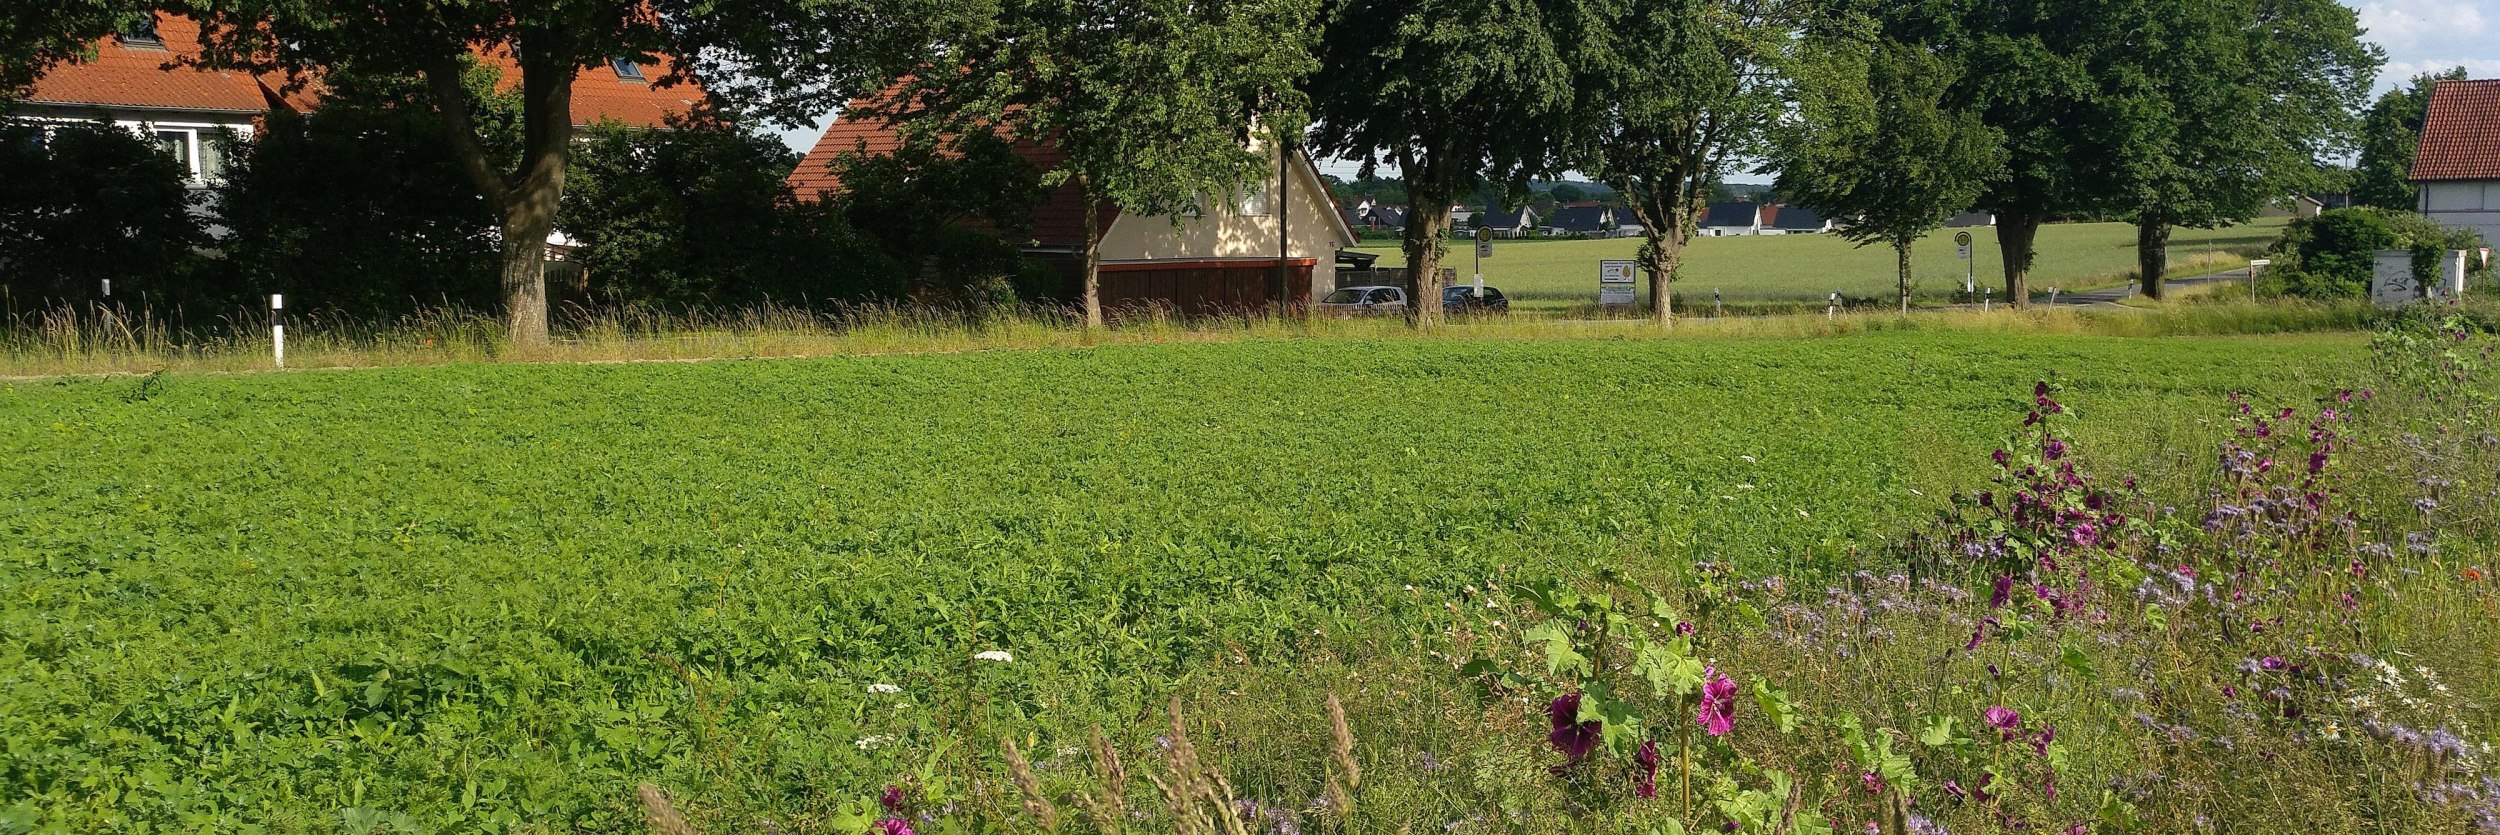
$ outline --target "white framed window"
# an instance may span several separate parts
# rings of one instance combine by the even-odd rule
[[[151,12],[144,18],[134,22],[117,33],[117,39],[126,47],[161,49],[165,47],[154,18]]]
[[[1247,217],[1262,217],[1271,214],[1273,210],[1273,200],[1265,182],[1247,185],[1240,196],[1238,207],[1240,214]]]
[[[156,124],[129,124],[125,126],[139,131],[183,167],[192,182],[203,184],[221,181],[226,169],[226,142],[229,135],[240,137],[247,134],[238,127],[201,124]]]

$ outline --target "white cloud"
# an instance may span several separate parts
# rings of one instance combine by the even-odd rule
[[[2385,48],[2390,61],[2380,74],[2379,87],[2384,90],[2417,75],[2464,65],[2474,77],[2500,77],[2500,26],[2500,0],[2345,0],[2355,8],[2366,33],[2365,38]]]

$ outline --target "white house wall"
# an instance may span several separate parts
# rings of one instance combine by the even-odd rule
[[[1123,214],[1105,231],[1099,256],[1106,265],[1127,262],[1236,260],[1272,263],[1278,256],[1277,218],[1273,206],[1275,155],[1271,153],[1263,186],[1271,197],[1267,214],[1244,215],[1241,196],[1210,199],[1204,216],[1181,218],[1176,225],[1171,217]],[[1355,244],[1325,187],[1307,164],[1299,160],[1287,167],[1292,176],[1287,259],[1315,259],[1312,275],[1314,299],[1335,287],[1334,264],[1337,251]]]
[[[2448,227],[2479,230],[2487,242],[2500,242],[2500,181],[2442,181],[2421,183],[2421,204],[2423,213],[2432,220]]]

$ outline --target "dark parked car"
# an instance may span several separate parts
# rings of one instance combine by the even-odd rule
[[[1443,297],[1445,312],[1450,315],[1481,314],[1508,314],[1510,302],[1499,289],[1489,286],[1482,287],[1479,293],[1476,285],[1462,284],[1444,288]]]

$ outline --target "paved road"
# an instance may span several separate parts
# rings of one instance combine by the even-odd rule
[[[2138,285],[2131,283],[2124,286],[2100,290],[2057,295],[2055,303],[2060,306],[2075,306],[2116,305],[2122,300],[2134,296],[2138,291]],[[2229,282],[2247,282],[2248,270],[2243,268],[2237,270],[2193,277],[2167,279],[2166,285],[2171,291],[2202,285]]]

